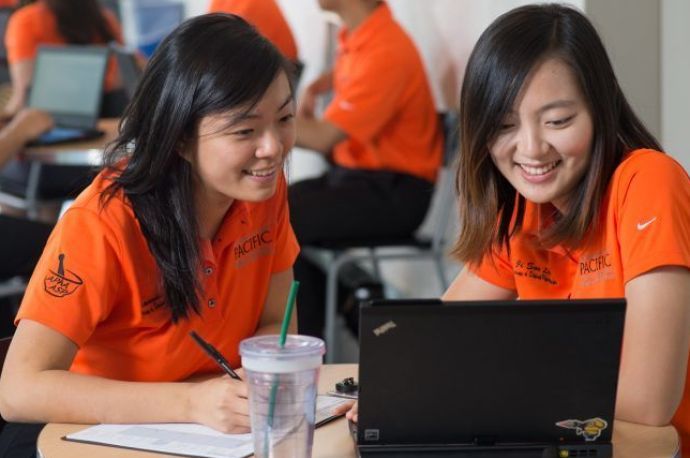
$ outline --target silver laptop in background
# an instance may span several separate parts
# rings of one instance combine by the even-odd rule
[[[109,49],[104,46],[70,46],[60,46],[40,47],[35,63],[32,83],[29,96],[28,106],[49,112],[55,120],[55,128],[39,137],[32,145],[42,145],[91,139],[101,136],[103,132],[95,128],[98,120],[109,53]]]

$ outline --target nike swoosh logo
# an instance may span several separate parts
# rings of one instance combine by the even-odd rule
[[[655,221],[656,221],[657,218],[655,217],[643,223],[637,223],[637,230],[640,231],[644,230],[644,229]]]

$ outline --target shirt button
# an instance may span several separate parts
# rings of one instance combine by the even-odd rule
[[[208,300],[208,305],[210,308],[214,308],[216,304],[216,300],[212,298]]]
[[[213,272],[213,268],[211,267],[206,267],[204,270],[205,275],[210,276]]]

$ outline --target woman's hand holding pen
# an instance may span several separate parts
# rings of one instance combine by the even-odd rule
[[[205,425],[224,433],[246,433],[250,431],[249,405],[248,398],[248,388],[244,381],[232,379],[229,375],[223,375],[206,381],[192,384],[189,402],[191,421]],[[245,376],[240,368],[237,372],[241,377]]]

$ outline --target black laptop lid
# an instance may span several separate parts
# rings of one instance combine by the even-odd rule
[[[60,127],[93,128],[97,123],[109,51],[107,47],[74,45],[70,46],[40,47],[37,55],[29,98],[29,106],[45,110],[53,115],[56,125]]]
[[[625,300],[570,300],[559,301],[458,302],[442,304],[438,301],[381,301],[362,309],[360,328],[360,376],[358,441],[359,445],[421,444],[590,443],[610,441],[612,428],[624,320]]]

